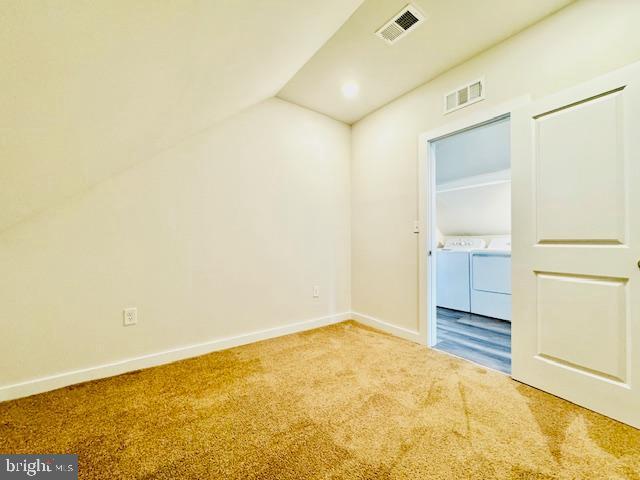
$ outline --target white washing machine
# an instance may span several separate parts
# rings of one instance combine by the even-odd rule
[[[492,239],[487,248],[470,252],[470,311],[476,314],[511,321],[512,316],[511,289],[511,242],[510,237]]]
[[[480,251],[485,247],[486,243],[483,239],[475,238],[453,238],[445,241],[444,247],[437,250],[436,306],[467,312],[471,312],[470,279],[470,251]]]

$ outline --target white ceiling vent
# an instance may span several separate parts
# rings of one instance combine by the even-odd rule
[[[376,30],[376,35],[383,39],[387,44],[393,44],[412,31],[425,20],[425,16],[414,6],[409,4],[398,13],[377,31]]]
[[[479,79],[460,87],[446,94],[444,98],[444,112],[445,114],[475,103],[484,99],[484,79]]]

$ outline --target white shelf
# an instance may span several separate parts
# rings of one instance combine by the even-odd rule
[[[453,181],[440,184],[436,186],[436,192],[440,193],[483,187],[508,183],[511,181],[510,169],[508,169],[475,176],[468,177]]]

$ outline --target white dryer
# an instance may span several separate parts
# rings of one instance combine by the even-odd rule
[[[511,289],[511,244],[510,237],[491,239],[488,248],[471,252],[470,257],[470,311],[476,314],[511,321],[512,316]]]
[[[486,243],[483,239],[475,238],[454,238],[446,240],[444,247],[437,250],[436,267],[437,274],[436,297],[436,306],[467,312],[471,312],[470,279],[470,251],[478,251],[484,248]]]

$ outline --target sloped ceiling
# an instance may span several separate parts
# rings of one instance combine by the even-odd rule
[[[438,228],[442,234],[450,236],[461,235],[486,235],[509,234],[511,229],[510,146],[510,120],[505,118],[446,137],[435,142],[436,174],[437,193],[436,198],[436,219]]]
[[[511,144],[510,121],[508,117],[448,136],[433,143],[436,161],[436,184],[439,185],[467,178],[510,169],[510,148]]]
[[[476,235],[481,236],[511,234],[511,182],[505,182],[437,193],[436,202],[436,214],[438,231],[447,236],[468,235]]]
[[[161,0],[2,0],[0,6],[0,231],[63,199],[79,193],[125,169],[240,110],[276,94],[358,7],[362,0]]]
[[[404,7],[410,0],[366,0],[363,4],[323,47],[288,83],[279,93],[279,97],[324,113],[339,120],[352,123],[401,95],[514,34],[571,3],[574,0],[411,0],[426,16],[427,20],[414,31],[393,45],[387,45],[373,33]],[[341,85],[352,81],[360,84],[360,93],[355,99],[345,99],[341,93]]]

